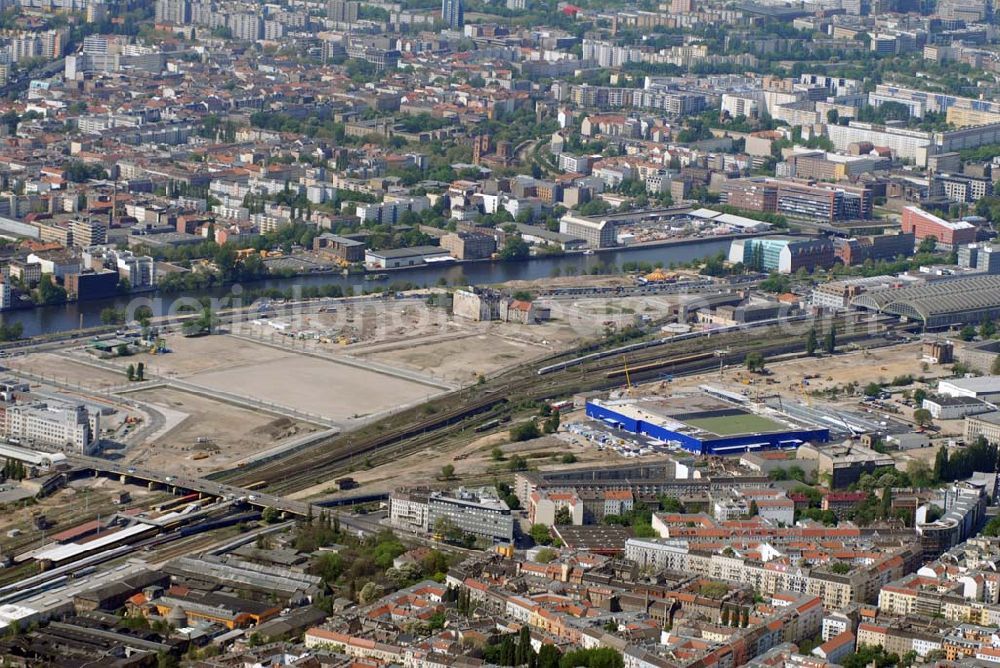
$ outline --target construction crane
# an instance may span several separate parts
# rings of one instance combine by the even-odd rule
[[[623,354],[623,363],[624,373],[626,381],[626,393],[630,396],[632,395],[633,387],[631,383],[630,378],[629,372],[627,364],[627,357]]]
[[[846,419],[840,413],[836,411],[831,409],[830,412],[840,420],[840,421],[845,427],[850,435],[851,439],[857,438],[865,432],[861,431],[860,432],[850,425]]]

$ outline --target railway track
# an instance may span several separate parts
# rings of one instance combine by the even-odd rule
[[[182,556],[195,555],[212,547],[225,539],[214,532],[208,532],[183,538],[167,541],[162,548],[154,548],[144,556],[144,559],[152,563],[159,563],[168,561]]]
[[[681,375],[711,370],[719,364],[714,350],[725,350],[725,364],[740,364],[750,351],[772,356],[802,351],[806,333],[794,337],[778,330],[764,329],[751,332],[734,332],[637,350],[625,357],[603,357],[540,376],[539,369],[573,357],[579,349],[540,360],[497,375],[482,385],[466,388],[405,411],[358,431],[337,436],[286,457],[213,476],[234,486],[264,480],[268,493],[287,494],[330,481],[332,477],[350,471],[369,459],[372,465],[400,458],[431,446],[449,435],[458,435],[491,418],[514,414],[535,402],[555,399],[579,392],[611,389],[624,383],[624,364],[629,365],[629,379],[632,383],[658,379],[666,374]],[[874,330],[855,334],[841,333],[845,322],[842,317],[834,322],[838,325],[838,346],[873,338],[893,329],[905,329],[886,319],[876,319]]]

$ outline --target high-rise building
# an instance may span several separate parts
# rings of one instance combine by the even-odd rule
[[[262,38],[264,33],[264,22],[261,16],[251,13],[235,13],[227,16],[227,27],[232,31],[232,35],[234,39],[246,41],[255,41]]]
[[[108,15],[107,5],[102,2],[94,0],[87,4],[86,19],[87,23],[97,23],[106,20]]]
[[[442,0],[442,20],[450,29],[461,29],[464,25],[464,7],[463,0]]]
[[[358,14],[360,2],[353,0],[329,0],[327,7],[327,17],[332,20],[338,23],[355,23],[358,19]]]
[[[159,23],[170,23],[178,25],[185,25],[191,22],[191,4],[189,0],[157,0],[155,7],[155,20]]]

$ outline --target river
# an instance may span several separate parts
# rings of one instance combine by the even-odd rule
[[[264,280],[246,284],[247,289],[272,288],[287,289],[296,285],[309,286],[336,284],[360,294],[366,289],[398,283],[409,283],[421,286],[436,286],[442,277],[452,286],[459,281],[475,285],[497,283],[514,280],[530,280],[554,276],[587,273],[595,266],[612,264],[620,268],[624,262],[661,262],[666,268],[671,262],[681,263],[727,251],[730,239],[716,239],[683,244],[648,246],[601,252],[593,255],[574,254],[551,257],[540,257],[518,262],[478,262],[432,266],[390,271],[387,279],[365,280],[359,275],[322,274]],[[62,305],[13,310],[0,315],[0,323],[22,323],[24,337],[85,327],[101,326],[100,312],[107,307],[125,309],[132,298],[158,299],[162,307],[153,311],[157,316],[166,313],[174,299],[207,296],[221,297],[231,294],[233,285],[214,288],[198,293],[150,294],[68,303]]]

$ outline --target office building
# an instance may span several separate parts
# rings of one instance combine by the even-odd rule
[[[741,263],[756,270],[768,272],[792,273],[801,268],[811,271],[818,267],[827,268],[833,265],[835,257],[833,243],[827,238],[806,238],[775,236],[770,237],[739,239],[733,241],[730,246],[729,261],[734,264]]]
[[[26,446],[44,446],[82,455],[89,455],[98,449],[100,429],[100,411],[90,411],[83,404],[54,400],[41,402],[7,405],[5,413],[5,433],[8,438]]]
[[[467,232],[448,233],[440,238],[440,246],[451,253],[454,258],[463,260],[489,258],[496,249],[496,242],[493,236],[486,234]]]
[[[821,283],[815,287],[810,295],[810,303],[814,306],[832,309],[845,309],[849,307],[852,299],[869,289],[883,289],[891,286],[897,281],[889,276],[875,276],[871,277],[861,277]]]
[[[967,442],[973,442],[981,436],[991,443],[996,443],[1000,442],[1000,412],[994,411],[975,415],[969,415],[965,417],[964,436]]]
[[[157,277],[154,259],[150,256],[142,256],[136,255],[130,251],[115,251],[110,256],[119,275],[122,279],[128,280],[130,286],[134,289],[148,288],[155,285]]]
[[[958,263],[960,267],[979,271],[990,274],[1000,274],[1000,247],[994,249],[991,243],[980,243],[960,246],[958,250]]]
[[[64,286],[69,296],[82,301],[114,297],[118,292],[119,281],[120,281],[118,272],[108,269],[87,269],[77,273],[67,274],[64,279]]]
[[[464,5],[463,0],[442,0],[441,19],[450,29],[457,30],[461,30],[464,25]]]
[[[360,241],[324,232],[313,240],[313,250],[322,253],[332,255],[340,260],[351,263],[364,262],[365,244]]]
[[[615,226],[611,220],[585,217],[573,214],[567,214],[560,219],[560,233],[566,235],[584,240],[589,248],[605,248],[617,245]]]
[[[102,245],[107,243],[107,223],[103,220],[90,217],[73,219],[70,223],[70,230],[72,234],[72,242],[74,246],[81,248],[86,248],[97,245]]]
[[[903,209],[901,228],[904,233],[913,233],[918,241],[934,236],[938,244],[954,248],[962,244],[969,244],[976,241],[976,227],[970,223],[965,221],[948,222],[915,206],[908,206]]]
[[[462,488],[454,492],[445,492],[422,490],[395,490],[390,495],[389,523],[397,527],[413,531],[428,532],[445,535],[471,535],[490,544],[509,544],[513,539],[513,516],[507,504],[490,489],[470,490]]]
[[[898,256],[907,257],[911,255],[915,247],[915,240],[914,233],[906,233],[865,236],[846,239],[838,237],[833,239],[835,255],[845,266],[859,265],[869,260],[876,261],[894,261]]]
[[[722,184],[722,194],[725,202],[732,206],[747,210],[774,213],[829,221],[871,218],[873,201],[871,190],[864,186],[854,186],[817,183],[811,184],[759,177],[743,179],[733,179]]]

